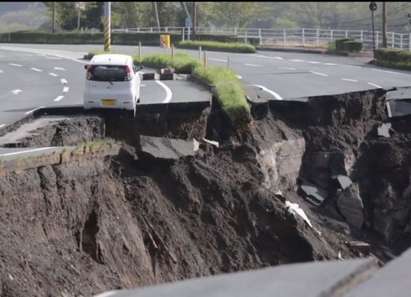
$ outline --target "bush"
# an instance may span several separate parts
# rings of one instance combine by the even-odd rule
[[[225,42],[198,40],[193,41],[182,41],[177,44],[177,47],[181,48],[192,49],[198,49],[200,45],[203,50],[211,50],[231,52],[248,53],[255,53],[256,51],[255,47],[249,44],[236,42]]]
[[[382,66],[390,67],[394,68],[407,70],[411,70],[411,52],[397,49],[389,49],[383,48],[385,49],[377,49],[375,52],[375,56],[376,64]]]
[[[345,39],[339,39],[335,40],[335,51],[338,52],[344,53],[345,52],[351,53],[352,52],[358,52],[362,50],[362,43],[351,39],[343,38]],[[334,48],[334,46],[329,46],[329,48]]]

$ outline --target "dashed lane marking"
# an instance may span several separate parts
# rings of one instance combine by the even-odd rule
[[[31,70],[38,72],[43,72],[43,70],[38,68],[32,67]]]
[[[285,70],[296,70],[296,68],[292,67],[278,67],[278,69]]]
[[[256,54],[255,57],[264,58],[273,59],[284,60],[284,58],[279,56],[266,56],[264,55]]]
[[[67,84],[68,82],[65,78],[61,78],[63,79],[60,79],[60,82],[63,84]]]
[[[23,65],[15,63],[9,63],[10,66],[18,67],[22,67]]]
[[[58,77],[58,74],[50,72],[49,75],[54,77]]]
[[[44,106],[40,106],[40,107],[35,108],[29,111],[25,112],[26,115],[30,114],[34,112],[39,109],[44,108]]]
[[[253,85],[274,96],[275,99],[279,100],[283,100],[283,98],[277,93],[272,90],[269,89],[264,86],[255,84],[256,85]]]
[[[320,76],[326,77],[329,75],[324,73],[314,71],[310,71],[312,74]]]
[[[69,87],[67,86],[65,86],[62,91],[63,93],[67,93],[69,91]]]
[[[382,86],[376,84],[371,82],[367,82],[369,83],[367,84],[375,87],[378,88],[382,88]]]
[[[338,64],[332,63],[326,62],[328,63],[324,63],[324,65],[335,66]]]
[[[53,69],[60,71],[65,71],[65,68],[61,67],[54,67]]]
[[[0,124],[0,128],[3,128],[5,125],[6,124]]]
[[[313,64],[319,64],[322,62],[316,61],[308,61],[308,63]]]
[[[304,60],[298,59],[292,59],[289,61],[294,62],[306,62]]]
[[[359,81],[355,79],[343,78],[340,80],[351,82],[357,82]]]
[[[264,67],[262,65],[247,63],[243,64],[246,66],[253,67]]]
[[[11,91],[14,95],[17,95],[21,93],[23,91],[20,89],[16,89]]]
[[[216,58],[209,58],[209,60],[218,62],[222,62],[226,63],[227,61],[227,60]]]
[[[157,80],[155,82],[161,86],[165,91],[166,92],[166,96],[164,100],[163,99],[162,103],[167,103],[171,101],[172,97],[172,92],[169,87],[162,82]]]
[[[61,100],[65,97],[61,95],[61,96],[56,97],[54,100],[54,102],[62,101]]]

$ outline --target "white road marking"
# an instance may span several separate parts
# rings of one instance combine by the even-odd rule
[[[50,75],[54,77],[58,77],[58,74],[50,72],[49,75]]]
[[[391,108],[389,102],[386,102],[387,113],[389,118],[393,117],[392,116],[392,113]]]
[[[226,63],[227,61],[227,60],[216,58],[207,58],[212,61],[222,62]]]
[[[17,95],[23,91],[20,89],[16,89],[11,91],[14,95]]]
[[[242,78],[242,76],[240,75],[236,75],[237,78],[241,80]]]
[[[294,62],[304,62],[304,60],[298,59],[292,59],[289,61]]]
[[[0,70],[0,73],[3,73],[3,70]]]
[[[264,67],[262,65],[247,63],[243,64],[246,66],[253,67]]]
[[[42,148],[38,148],[27,150],[21,151],[8,153],[0,154],[0,156],[11,156],[20,154],[36,152],[46,150],[48,150],[56,147],[40,147]]]
[[[272,90],[269,89],[264,86],[255,84],[256,85],[252,85],[260,88],[262,89],[262,90],[274,96],[275,99],[279,100],[283,100],[283,98],[277,93]]]
[[[24,65],[13,63],[9,63],[10,66],[21,67]]]
[[[376,84],[371,82],[367,82],[369,83],[367,84],[375,87],[378,88],[382,88],[382,86]]]
[[[26,115],[30,114],[39,109],[44,108],[44,106],[39,106],[41,107],[34,108],[34,109],[29,111],[25,113]]]
[[[54,67],[53,69],[61,71],[65,71],[65,68],[61,67]]]
[[[324,65],[335,66],[338,64],[332,63],[324,63]]]
[[[63,79],[60,79],[60,82],[63,84],[67,84],[68,82],[65,78],[61,78]]]
[[[164,100],[163,99],[162,103],[167,103],[171,101],[172,97],[172,92],[169,87],[162,82],[158,80],[154,81],[161,86],[165,91],[166,92],[166,96]]]
[[[329,75],[324,73],[314,71],[310,71],[311,73],[319,76],[327,77]]]
[[[355,79],[343,78],[340,80],[351,82],[357,82],[359,81]]]
[[[393,71],[378,69],[373,69],[371,70],[382,72],[393,74],[404,74],[402,73]]]
[[[39,68],[32,67],[31,70],[38,72],[43,72],[43,70],[41,69],[37,69]]]
[[[284,58],[282,57],[277,56],[271,57],[273,56],[268,56],[257,54],[256,53],[255,57],[264,58],[273,59],[284,60]]]
[[[308,63],[313,64],[319,64],[322,62],[316,61],[308,61]]]
[[[63,96],[62,95],[57,97],[53,100],[56,102],[60,101],[65,97]]]
[[[296,70],[296,68],[292,67],[278,67],[279,69],[286,70]]]
[[[5,125],[6,124],[0,124],[0,128],[3,128]]]
[[[62,91],[63,93],[67,93],[69,91],[69,87],[67,86],[65,86]]]

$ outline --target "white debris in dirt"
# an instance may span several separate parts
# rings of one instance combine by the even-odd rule
[[[317,230],[314,227],[302,208],[301,209],[297,203],[293,203],[287,200],[286,202],[285,200],[285,204],[288,211],[295,216],[296,215],[300,216],[310,227],[320,235],[321,235],[321,232]]]
[[[193,137],[194,152],[198,151],[199,149],[200,143],[194,138]]]
[[[209,140],[205,138],[203,138],[203,141],[207,143],[211,144],[217,147],[218,148],[219,147],[219,143],[216,141]]]
[[[8,276],[10,280],[14,280],[14,278],[9,272]]]
[[[338,253],[338,259],[340,260],[344,260],[344,258],[343,258],[340,250]]]

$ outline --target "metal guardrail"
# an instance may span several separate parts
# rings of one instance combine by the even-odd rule
[[[197,34],[224,35],[229,35],[242,39],[246,42],[251,38],[255,38],[259,40],[259,45],[270,45],[283,47],[296,46],[321,47],[326,47],[329,42],[342,38],[350,38],[362,42],[365,49],[372,49],[373,35],[371,31],[365,30],[341,30],[314,28],[280,29],[246,28],[241,29],[235,28],[213,28],[199,27],[195,29]],[[182,34],[183,39],[190,39],[191,29],[183,27],[135,27],[137,28],[114,29],[111,32],[140,33],[167,33]],[[387,32],[387,47],[407,50],[411,51],[411,33],[407,33]],[[382,35],[381,31],[375,31],[375,38],[376,48],[382,48]]]

